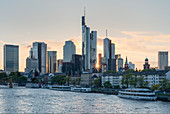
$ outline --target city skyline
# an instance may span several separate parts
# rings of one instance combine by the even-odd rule
[[[5,1],[0,4],[3,18],[0,19],[0,54],[0,69],[3,69],[3,44],[15,44],[19,45],[20,49],[20,60],[19,64],[20,68],[19,71],[24,71],[26,58],[29,56],[29,51],[31,47],[32,42],[38,41],[45,42],[48,46],[47,51],[58,51],[58,59],[63,59],[63,52],[62,48],[65,41],[70,40],[74,42],[76,46],[77,54],[81,54],[81,17],[83,13],[84,4],[86,7],[86,23],[94,30],[98,31],[97,53],[103,53],[103,40],[105,37],[105,30],[108,29],[108,36],[112,41],[115,45],[116,49],[116,54],[120,54],[125,61],[125,57],[128,56],[128,60],[134,63],[138,69],[142,69],[146,57],[148,58],[152,67],[158,66],[158,51],[170,51],[170,48],[168,48],[170,40],[169,25],[168,21],[170,18],[166,13],[168,6],[169,1],[165,2],[159,2],[153,5],[151,1],[138,1],[138,3],[130,1],[121,3],[120,7],[116,6],[119,2],[107,0],[107,2],[98,1],[96,8],[91,7],[95,4],[95,0],[91,2],[87,0],[85,4],[83,1],[79,2],[78,1],[72,6],[79,6],[76,8],[71,8],[67,5],[63,8],[67,8],[62,14],[58,13],[55,5],[62,4],[64,3],[60,1],[52,1],[52,3],[45,4],[45,1],[41,2],[44,5],[36,9],[36,5],[41,1],[27,4],[23,1],[19,3],[22,7],[21,6],[17,8],[17,2],[7,10],[6,9],[10,6]],[[102,3],[107,4],[107,7],[100,9]],[[136,5],[130,9],[126,9],[132,5],[132,3],[136,3]],[[32,5],[34,12],[27,9]],[[19,9],[21,8],[28,13],[25,14]],[[46,10],[43,14],[44,8],[49,8],[50,11]],[[149,10],[151,6],[155,10]],[[112,8],[109,3],[116,7]],[[54,13],[49,13],[49,12],[54,10]],[[54,16],[55,11],[58,16]],[[63,32],[68,33],[63,36]],[[58,18],[56,17],[60,17],[59,20],[54,20]],[[15,14],[17,15],[11,19],[11,18]],[[47,17],[45,16],[49,17],[44,19],[41,17]],[[141,7],[144,7],[143,12]],[[58,9],[62,9],[60,6]],[[31,15],[35,15],[32,18]],[[68,16],[69,14],[69,18],[65,18]],[[135,22],[133,19],[135,16]],[[41,20],[39,23],[39,18]],[[29,17],[27,20],[26,17]],[[136,11],[132,10],[136,9]],[[119,9],[124,8],[121,10]],[[108,13],[101,13],[106,12]]]

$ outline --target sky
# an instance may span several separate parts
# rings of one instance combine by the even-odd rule
[[[89,26],[91,30],[96,30],[98,35],[98,42],[97,49],[98,53],[103,53],[103,40],[106,36],[106,28],[108,32],[108,37],[116,46],[116,54],[120,54],[125,61],[126,56],[128,57],[128,61],[130,61],[134,63],[138,69],[142,69],[146,57],[148,58],[151,65],[151,67],[157,67],[158,59],[158,51],[170,51],[170,17],[169,13],[170,9],[170,0],[0,0],[0,69],[3,69],[3,44],[15,44],[20,46],[19,51],[20,58],[19,61],[19,65],[20,71],[24,71],[26,64],[26,59],[29,55],[29,51],[32,46],[32,43],[36,41],[42,41],[48,44],[48,51],[57,51],[57,58],[62,60],[63,56],[63,46],[66,40],[72,40],[76,45],[76,53],[81,55],[81,17],[84,13],[84,5],[86,10],[86,22],[87,26]]]

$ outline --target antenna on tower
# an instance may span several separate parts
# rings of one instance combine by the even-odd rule
[[[107,37],[107,28],[106,30],[106,39]]]
[[[85,5],[84,8],[84,17],[86,12],[85,11]]]

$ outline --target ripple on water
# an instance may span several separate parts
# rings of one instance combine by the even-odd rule
[[[3,113],[22,113],[20,112],[30,113],[73,113],[77,112],[82,113],[109,113],[107,112],[116,113],[140,113],[138,112],[147,113],[155,112],[160,113],[165,113],[170,111],[169,106],[170,108],[170,103],[168,102],[139,101],[126,99],[122,99],[114,95],[107,95],[92,93],[80,93],[72,92],[54,91],[46,89],[0,89],[0,112]]]

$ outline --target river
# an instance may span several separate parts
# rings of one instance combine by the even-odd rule
[[[44,89],[35,89],[21,88],[19,89],[0,89],[0,112],[3,113],[76,113],[74,112],[81,113],[110,113],[108,112],[115,113],[140,113],[138,112],[147,113],[170,113],[170,102],[156,101],[149,101],[133,100],[120,98],[115,95],[109,95],[93,93],[79,93],[73,92],[59,91]]]

